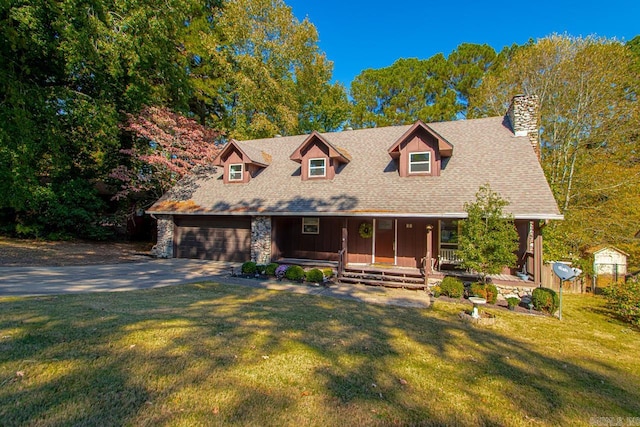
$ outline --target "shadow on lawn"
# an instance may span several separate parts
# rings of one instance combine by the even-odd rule
[[[297,424],[306,420],[319,425],[388,423],[445,425],[466,424],[504,425],[536,420],[548,424],[587,423],[589,417],[616,414],[640,415],[640,391],[621,385],[626,374],[611,363],[605,375],[540,351],[528,343],[492,329],[476,329],[458,321],[454,314],[405,308],[393,308],[286,293],[204,284],[131,293],[57,297],[47,301],[21,300],[1,302],[0,331],[14,331],[0,341],[0,417],[5,425],[173,424],[180,420],[190,423],[233,423],[245,425]],[[295,349],[307,351],[301,359]]]

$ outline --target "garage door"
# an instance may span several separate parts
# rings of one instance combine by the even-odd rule
[[[212,260],[242,262],[250,260],[251,218],[237,217],[174,217],[175,224],[174,245],[174,253],[177,258],[211,259]]]

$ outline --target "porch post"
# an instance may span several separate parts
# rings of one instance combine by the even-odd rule
[[[341,232],[341,250],[339,256],[339,262],[338,269],[337,273],[339,277],[342,275],[345,266],[347,262],[348,256],[348,219],[343,217]]]
[[[433,225],[429,224],[426,227],[427,234],[426,235],[426,248],[425,271],[425,276],[431,275],[432,271],[433,245],[432,240],[432,235]]]
[[[535,286],[540,287],[542,284],[542,280],[543,252],[543,239],[541,231],[540,221],[534,221],[534,226],[533,235],[534,241],[533,260],[534,268],[533,277]]]

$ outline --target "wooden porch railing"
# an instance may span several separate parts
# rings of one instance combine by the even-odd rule
[[[463,260],[457,256],[455,249],[451,249],[441,248],[439,251],[439,264],[460,264]]]

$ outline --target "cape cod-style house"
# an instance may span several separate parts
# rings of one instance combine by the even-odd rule
[[[158,242],[154,250],[158,256],[198,258],[241,262],[251,260],[261,263],[282,260],[309,260],[335,263],[341,273],[347,268],[413,269],[427,276],[439,275],[439,271],[459,262],[456,257],[458,221],[466,217],[464,203],[475,201],[475,195],[481,185],[487,184],[510,203],[506,210],[513,215],[520,239],[517,269],[510,271],[538,286],[541,278],[542,254],[541,228],[548,220],[563,219],[539,163],[538,108],[536,96],[515,96],[505,116],[428,124],[419,121],[411,125],[362,129],[245,141],[228,141],[211,167],[194,171],[148,209],[158,219]]]

